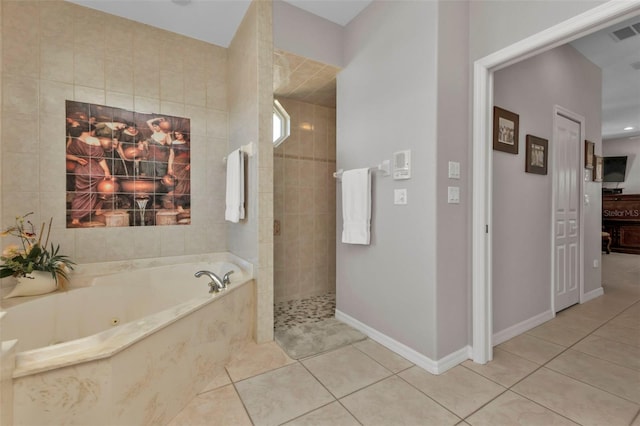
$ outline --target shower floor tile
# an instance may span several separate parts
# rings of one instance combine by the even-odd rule
[[[275,304],[274,311],[274,329],[279,330],[284,330],[301,325],[319,322],[334,317],[335,313],[336,302],[335,293],[330,293],[305,299],[286,301]]]

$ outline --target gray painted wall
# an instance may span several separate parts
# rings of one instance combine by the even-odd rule
[[[613,188],[623,188],[623,194],[640,194],[640,139],[621,138],[609,140],[603,142],[602,150],[603,156],[628,156],[625,182],[621,183],[604,182],[602,187]]]
[[[274,47],[292,53],[327,64],[340,67],[344,66],[343,51],[344,28],[339,25],[284,2],[280,0],[274,0],[273,5],[273,39]]]
[[[437,360],[467,345],[470,332],[470,261],[471,237],[469,219],[471,208],[470,162],[468,149],[470,110],[469,83],[470,71],[468,55],[468,8],[465,2],[446,2],[439,3],[438,48],[438,100],[437,177],[437,308]],[[448,204],[447,199],[448,186],[460,186],[461,204]],[[448,178],[448,161],[460,162],[461,174],[460,180]]]
[[[564,45],[494,73],[494,101],[496,105],[520,115],[519,155],[493,151],[493,239],[493,302],[494,332],[498,332],[551,309],[550,289],[551,263],[552,186],[553,160],[550,156],[547,175],[525,173],[525,138],[530,134],[549,140],[549,153],[553,154],[553,105],[559,105],[585,118],[586,139],[593,141],[600,147],[601,111],[601,70],[569,45]],[[600,269],[592,268],[592,259],[600,260],[600,183],[584,182],[585,192],[592,202],[584,208],[585,242],[584,246],[585,262],[584,275],[586,292],[600,287]]]
[[[590,1],[578,0],[554,1],[508,1],[483,0],[469,2],[470,8],[470,57],[472,61],[481,58],[580,14],[607,1],[597,0]]]
[[[396,340],[434,359],[439,359],[471,343],[470,322],[470,224],[472,215],[470,178],[472,149],[469,129],[471,125],[471,62],[599,5],[599,1],[537,2],[503,2],[487,1],[428,3],[375,1],[345,28],[344,69],[338,78],[337,147],[338,168],[352,168],[374,165],[401,149],[412,149],[414,178],[403,182],[377,176],[373,179],[372,245],[368,247],[350,246],[340,243],[342,212],[338,185],[337,228],[337,283],[338,309]],[[460,161],[462,178],[454,183],[446,177],[447,161]],[[461,186],[461,205],[447,205],[446,186]],[[393,188],[408,188],[408,206],[393,206]],[[274,16],[276,47],[286,49],[278,18]],[[303,46],[296,53],[313,59],[314,46]],[[459,22],[457,36],[450,22]],[[301,37],[294,32],[286,32],[287,37]],[[450,40],[439,40],[446,35]]]
[[[437,2],[374,2],[345,28],[345,69],[338,75],[337,124],[337,168],[349,169],[378,165],[383,159],[391,159],[393,152],[408,149],[412,151],[412,179],[394,182],[391,177],[373,176],[372,193],[372,245],[366,246],[341,244],[342,219],[341,189],[338,187],[337,221],[337,309],[398,341],[431,358],[435,358],[436,214],[435,206],[436,146],[436,76]],[[397,188],[407,188],[408,205],[393,205],[393,191]]]

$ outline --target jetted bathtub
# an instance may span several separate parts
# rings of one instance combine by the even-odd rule
[[[60,424],[123,425],[166,424],[199,392],[203,390],[224,368],[233,352],[253,338],[255,307],[252,265],[228,253],[219,253],[214,255],[143,261],[81,265],[72,278],[73,285],[81,287],[37,297],[11,299],[2,302],[6,313],[2,321],[2,341],[17,339],[13,377],[14,423],[23,425]],[[221,276],[234,270],[228,289],[210,295],[207,275],[195,279],[194,272],[207,269]]]

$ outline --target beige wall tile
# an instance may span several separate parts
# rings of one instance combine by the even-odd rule
[[[121,57],[108,57],[105,63],[105,86],[108,91],[131,94],[129,93],[133,93],[134,81],[133,62],[125,60]]]
[[[40,90],[39,103],[40,107],[39,111],[41,115],[58,116],[60,120],[64,123],[64,106],[66,100],[72,100],[74,97],[74,86],[70,84],[44,80],[40,82]],[[60,134],[60,136],[64,137],[64,133]]]
[[[292,118],[291,135],[275,152],[284,154],[282,158],[278,157],[274,158],[274,212],[283,215],[282,232],[282,241],[296,246],[296,250],[291,250],[286,254],[288,259],[294,255],[300,258],[279,263],[277,259],[280,254],[276,251],[276,264],[286,264],[301,268],[300,274],[310,278],[300,282],[290,294],[283,296],[282,286],[279,287],[278,300],[286,300],[307,297],[331,290],[335,291],[335,276],[329,280],[329,265],[335,275],[335,249],[329,262],[327,238],[334,238],[335,216],[335,198],[335,181],[331,174],[335,169],[335,164],[314,160],[314,137],[318,142],[323,141],[324,147],[316,149],[325,157],[329,145],[327,141],[328,128],[331,128],[335,138],[335,112],[330,109],[282,97],[281,102]],[[298,137],[305,139],[306,147]],[[312,267],[313,275],[309,272]]]
[[[74,99],[72,100],[83,102],[93,103],[103,105],[105,104],[106,94],[104,90],[102,89],[76,85],[74,85]]]
[[[50,80],[68,83],[73,83],[74,79],[74,52],[73,45],[63,42],[61,43],[57,38],[53,39],[44,38],[40,44],[40,78],[46,80]]]
[[[20,28],[13,28],[8,25],[8,29],[3,36],[3,44],[2,49],[3,61],[2,66],[4,72],[25,77],[37,78],[39,71],[39,60],[38,49],[39,35],[37,29],[24,31]]]
[[[77,85],[103,89],[105,88],[105,63],[104,56],[97,52],[85,46],[76,46],[74,50],[74,83]]]
[[[3,100],[2,109],[3,113],[9,113],[25,115],[32,117],[36,117],[38,113],[38,90],[39,84],[38,80],[18,76],[4,75],[2,80],[3,88]]]
[[[38,125],[32,118],[23,115],[6,112],[3,115],[4,120],[2,128],[2,146],[3,152],[30,153],[37,153],[38,149]]]

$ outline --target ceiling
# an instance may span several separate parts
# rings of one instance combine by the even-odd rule
[[[274,67],[273,90],[275,96],[299,100],[308,103],[334,108],[336,107],[336,76],[340,69],[336,67],[328,65],[280,50],[274,49]]]
[[[602,131],[604,140],[625,137],[640,136],[640,29],[629,25],[640,23],[640,16],[582,38],[571,43],[577,50],[602,69],[603,79]],[[66,0],[75,3],[221,46],[228,47],[249,5],[252,0],[156,0],[152,2],[145,0]],[[280,51],[274,51],[274,93],[278,96],[288,97],[329,106],[335,106],[335,76],[339,69]],[[347,24],[369,4],[372,0],[283,0],[288,3],[343,26]],[[616,41],[611,32],[625,27],[630,28],[637,33],[621,41]],[[626,127],[633,127],[633,130],[622,130]],[[334,92],[333,97],[328,94]]]
[[[91,0],[66,0],[70,2],[173,32],[224,47],[228,47],[252,0]],[[373,0],[282,0],[287,3],[343,26],[347,24]]]
[[[630,19],[584,37],[570,43],[588,59],[602,69],[603,84],[602,101],[602,140],[640,136],[640,15]],[[627,127],[632,127],[632,130],[623,130]],[[621,40],[619,36],[628,37]]]

